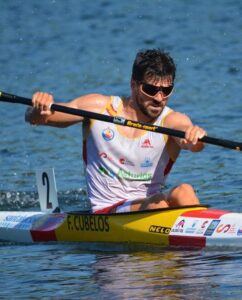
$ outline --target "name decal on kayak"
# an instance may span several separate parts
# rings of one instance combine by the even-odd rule
[[[109,232],[110,226],[108,222],[108,216],[96,216],[90,215],[92,216],[84,215],[77,215],[71,216],[73,215],[68,215],[67,218],[67,222],[68,230],[71,231],[88,231],[105,232]]]
[[[171,228],[167,227],[159,226],[155,225],[151,225],[149,229],[149,232],[163,234],[169,234],[171,230]]]

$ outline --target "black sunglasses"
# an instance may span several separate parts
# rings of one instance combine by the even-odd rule
[[[159,92],[161,91],[164,95],[165,96],[167,97],[172,93],[173,89],[174,86],[172,85],[166,87],[164,86],[156,86],[149,84],[141,82],[141,91],[145,94],[149,96],[154,96]]]

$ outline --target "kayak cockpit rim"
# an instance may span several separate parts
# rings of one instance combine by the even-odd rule
[[[89,215],[98,216],[103,215],[114,216],[127,215],[144,214],[160,212],[167,211],[180,210],[196,208],[206,209],[210,207],[209,205],[202,205],[198,204],[200,205],[179,206],[178,206],[170,208],[163,208],[144,210],[140,211],[136,211],[120,213],[102,213],[98,214],[92,213],[89,211],[69,211],[65,212],[66,214],[73,215]]]

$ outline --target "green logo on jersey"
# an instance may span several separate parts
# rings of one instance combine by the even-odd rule
[[[122,178],[130,180],[139,180],[148,181],[152,179],[152,173],[133,173],[129,171],[126,171],[122,169],[119,169],[118,174],[119,177]]]

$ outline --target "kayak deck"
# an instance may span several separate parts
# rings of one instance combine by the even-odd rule
[[[242,245],[242,214],[219,210],[210,209],[206,206],[192,206],[169,209],[161,209],[146,211],[117,214],[102,214],[98,215],[81,212],[51,213],[39,212],[0,212],[0,240],[7,241],[24,243],[45,242],[67,242],[100,243],[146,244],[164,246],[198,248],[202,248],[207,246]]]
[[[19,242],[46,242],[50,241],[71,242],[96,242],[143,243],[165,245],[169,244],[168,236],[175,221],[181,214],[191,210],[197,210],[208,209],[203,206],[197,206],[193,207],[181,207],[173,209],[162,209],[146,211],[117,214],[99,214],[99,215],[82,212],[51,213],[37,212],[0,212],[0,240]]]

